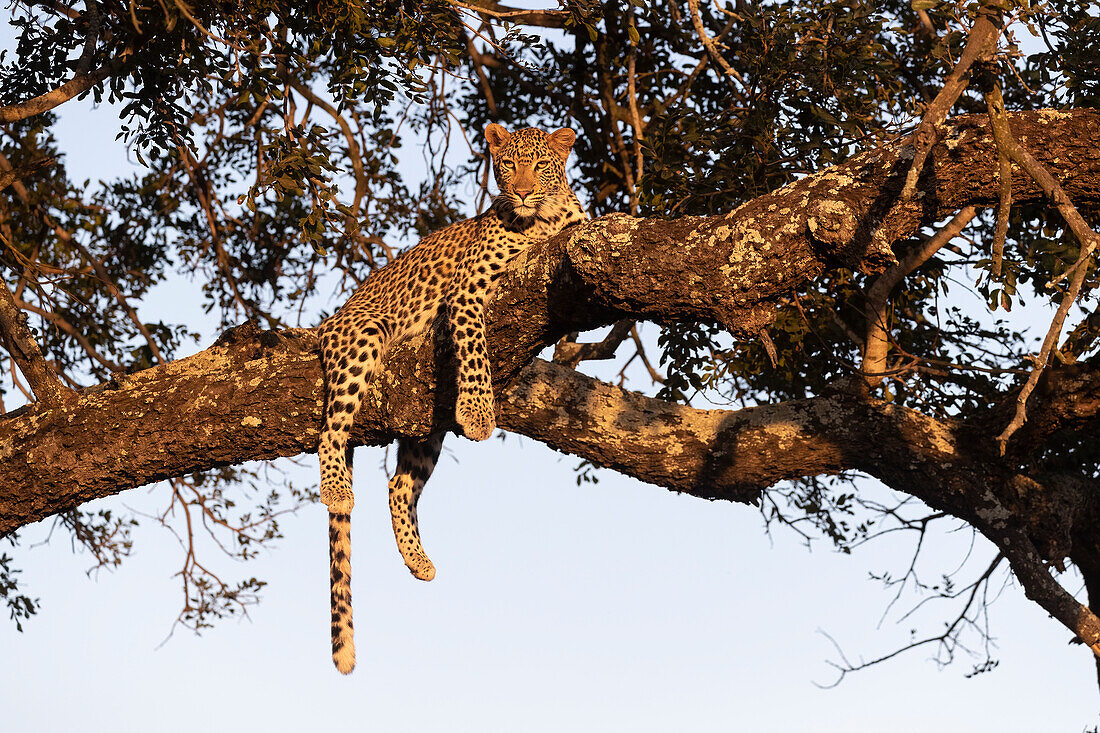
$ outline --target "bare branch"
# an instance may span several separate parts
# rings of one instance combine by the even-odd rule
[[[979,621],[973,616],[980,613],[985,604],[979,601],[979,595],[986,588],[993,573],[1005,558],[999,553],[978,578],[966,586],[949,593],[942,593],[932,598],[952,600],[965,595],[964,604],[951,622],[946,624],[943,632],[913,641],[888,653],[869,660],[854,663],[849,660],[836,640],[826,632],[818,630],[822,635],[830,641],[841,659],[841,663],[829,662],[830,666],[837,670],[839,676],[831,683],[818,686],[825,688],[837,687],[847,674],[864,670],[897,657],[911,650],[933,644],[937,647],[936,662],[942,665],[951,662],[957,649],[961,647],[959,636],[965,627],[975,627]],[[978,628],[979,633],[988,638],[988,630]]]
[[[651,381],[655,384],[664,384],[666,380],[664,375],[654,368],[647,356],[644,344],[642,342],[636,325],[631,328],[630,335],[635,345],[636,351],[636,355],[642,362],[650,377]]]
[[[562,28],[569,15],[569,11],[542,9],[526,10],[513,8],[502,5],[494,0],[469,0],[465,3],[458,0],[447,0],[453,6],[499,20],[506,20],[511,23],[522,25],[550,28]]]
[[[20,183],[14,182],[14,189],[17,195],[24,204],[37,213],[45,224],[50,227],[58,238],[78,251],[89,264],[96,275],[145,339],[154,358],[160,362],[165,362],[164,357],[151,334],[125,296],[114,282],[102,261],[93,254],[67,230],[58,223],[43,209],[31,201],[28,191]],[[12,166],[6,157],[0,152],[0,169],[10,170]]]
[[[476,47],[473,37],[467,34],[467,49],[489,111],[490,118],[495,119],[499,119],[499,114],[495,99],[490,86],[488,77],[485,71],[486,61],[485,57]]]
[[[612,329],[602,341],[593,343],[578,343],[574,341],[563,339],[556,345],[553,359],[555,363],[574,368],[582,361],[589,360],[604,360],[613,358],[618,347],[633,331],[636,322],[629,320],[624,320],[616,323]]]
[[[744,81],[740,74],[730,66],[721,54],[714,39],[710,37],[706,30],[701,17],[699,6],[699,0],[688,0],[688,4],[694,29],[709,56],[719,67],[730,80],[736,81],[738,86],[744,86]]]
[[[87,337],[76,328],[68,321],[55,313],[23,300],[17,299],[15,304],[21,309],[39,316],[48,321],[75,340],[88,355],[110,371],[121,371],[122,367],[104,356],[88,341]]]
[[[1033,157],[1013,136],[999,87],[995,84],[987,96],[990,120],[999,155],[1004,154],[1026,172],[1030,178],[1040,185],[1047,198],[1055,204],[1063,218],[1080,243],[1080,252],[1077,260],[1067,273],[1073,273],[1073,277],[1046,334],[1032,372],[1017,396],[1016,411],[1012,420],[996,438],[1003,456],[1008,441],[1027,419],[1027,402],[1050,358],[1069,310],[1076,301],[1088,270],[1087,266],[1092,254],[1100,244],[1100,236],[1090,228],[1076,208],[1063,188],[1044,165]]]
[[[970,33],[963,53],[934,100],[927,108],[916,131],[909,141],[913,157],[899,201],[904,203],[912,197],[916,190],[917,182],[925,165],[928,155],[937,139],[939,128],[958,99],[969,83],[969,70],[976,61],[992,59],[997,39],[1003,26],[1004,0],[984,0]]]
[[[61,383],[56,374],[45,358],[25,322],[26,316],[18,307],[6,282],[0,279],[0,341],[8,351],[27,380],[38,399],[48,405],[58,405],[70,398],[73,393]]]
[[[326,112],[337,124],[340,128],[348,147],[348,156],[351,162],[353,174],[356,181],[354,199],[351,207],[353,211],[358,211],[361,201],[366,195],[369,185],[363,166],[363,161],[360,147],[348,122],[335,107],[319,97],[311,90],[296,79],[288,76],[290,87],[306,99]]]
[[[881,383],[884,375],[891,373],[886,363],[889,346],[887,308],[889,296],[895,287],[907,276],[922,265],[940,249],[947,244],[972,220],[976,213],[975,207],[969,206],[959,211],[948,223],[907,256],[903,261],[891,268],[874,282],[868,292],[866,309],[867,327],[864,348],[862,369],[869,385],[873,387]]]
[[[17,183],[30,174],[46,166],[53,164],[57,160],[53,157],[43,157],[32,161],[22,166],[14,167],[0,163],[0,192],[8,187]]]

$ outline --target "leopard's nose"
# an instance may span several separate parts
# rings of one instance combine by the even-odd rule
[[[520,199],[521,201],[525,200],[533,191],[533,189],[518,189],[514,189],[516,194]]]

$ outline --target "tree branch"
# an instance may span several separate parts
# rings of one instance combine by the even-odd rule
[[[888,298],[895,287],[907,276],[922,265],[940,249],[951,241],[976,215],[976,208],[968,205],[958,212],[951,221],[926,240],[901,262],[887,270],[870,288],[867,295],[866,317],[867,322],[862,369],[869,386],[877,386],[888,372],[886,361],[889,347],[889,325],[887,321]]]
[[[744,87],[744,81],[740,74],[730,66],[721,54],[714,39],[710,37],[706,30],[701,17],[699,6],[699,0],[688,0],[689,11],[694,29],[709,57],[720,67],[727,78],[737,82],[735,88]]]
[[[1003,0],[984,0],[972,27],[962,54],[952,71],[945,80],[944,85],[933,101],[927,108],[912,139],[912,159],[899,200],[906,203],[915,193],[917,182],[922,173],[928,154],[936,140],[939,128],[969,83],[969,72],[975,62],[991,59],[996,49],[996,40],[1003,26]]]
[[[575,339],[577,334],[572,334],[559,341],[555,346],[553,362],[574,368],[582,361],[591,360],[604,360],[613,358],[619,345],[632,334],[635,324],[633,320],[623,320],[616,323],[609,334],[601,342],[578,343]]]
[[[26,324],[26,316],[18,307],[6,282],[0,279],[0,343],[6,348],[25,377],[38,400],[49,406],[56,406],[72,396],[72,392],[62,384],[57,375],[46,361],[38,345]]]
[[[564,28],[566,19],[570,16],[569,11],[561,10],[537,9],[531,10],[518,9],[502,5],[494,0],[448,0],[453,6],[492,18],[522,25],[550,28]]]
[[[0,192],[10,186],[16,184],[24,178],[39,169],[52,164],[56,161],[56,158],[47,156],[31,161],[25,165],[13,167],[7,164],[6,160],[0,161]]]
[[[1074,273],[1070,283],[1052,320],[1030,375],[1017,397],[1016,409],[1011,421],[997,437],[1002,455],[1009,439],[1027,419],[1027,402],[1050,358],[1069,310],[1076,301],[1087,273],[1090,258],[1100,244],[1100,236],[1089,227],[1065,191],[1048,169],[1025,149],[1013,136],[999,86],[995,85],[987,94],[988,111],[999,158],[1006,157],[1021,167],[1033,181],[1039,184],[1048,200],[1052,201],[1080,244],[1080,251],[1076,262],[1063,275]],[[998,218],[998,233],[1002,225]]]
[[[151,333],[139,317],[136,311],[111,277],[103,262],[95,256],[70,232],[59,224],[44,208],[33,202],[27,189],[17,181],[13,185],[16,194],[28,209],[37,214],[59,239],[75,249],[83,256],[97,276],[145,339],[154,358],[159,362],[165,361],[164,357]],[[0,152],[0,170],[11,170],[12,166],[4,155]]]
[[[837,264],[870,271],[881,269],[893,252],[863,246],[877,222],[866,217],[904,174],[903,143],[893,143],[751,201],[730,214],[659,221],[612,215],[578,227],[530,250],[514,264],[497,297],[489,327],[496,389],[501,390],[545,347],[564,335],[631,318],[667,323],[682,320],[716,321],[746,339],[768,324],[774,302]],[[193,357],[150,369],[89,391],[79,402],[56,413],[39,405],[0,419],[0,532],[96,498],[188,471],[315,450],[322,382],[311,338],[290,338],[285,352],[271,350],[286,339],[274,334],[239,341],[247,359],[234,352],[232,333],[218,345]],[[430,338],[424,337],[396,350],[374,386],[376,395],[358,419],[358,442],[387,442],[397,435],[421,435],[453,425],[453,386]],[[985,119],[965,116],[949,124],[947,139],[932,151],[933,174],[923,183],[919,207],[901,207],[892,227],[899,237],[907,236],[925,219],[933,221],[964,206],[996,204],[991,167],[977,163],[996,155]],[[1012,115],[1014,127],[1051,169],[1059,171],[1065,189],[1086,200],[1100,200],[1100,111],[1083,110],[1071,113],[1040,112]],[[1018,202],[1041,201],[1044,192],[1031,182],[1019,184]],[[751,481],[752,486],[787,476],[782,473]],[[1030,429],[1019,440],[1033,440]]]
[[[888,239],[875,239],[881,202],[893,200],[907,168],[902,143],[889,144],[749,202],[727,215],[659,221],[612,215],[569,230],[527,251],[512,264],[493,307],[488,328],[501,426],[651,483],[703,497],[752,502],[763,489],[783,479],[852,470],[862,471],[980,528],[1004,550],[1029,594],[1095,648],[1100,624],[1089,610],[1067,598],[1041,564],[1092,551],[1095,522],[1098,498],[1088,481],[1015,475],[1014,462],[1002,460],[988,436],[1013,396],[985,412],[949,422],[842,388],[813,398],[734,411],[709,411],[647,398],[534,359],[562,335],[627,319],[719,321],[738,337],[748,338],[768,324],[774,303],[838,264],[874,273],[894,259],[888,244],[962,207],[996,205],[997,197],[989,161],[997,153],[985,119],[965,116],[946,126],[945,140],[931,150],[931,175],[921,180],[919,203],[893,207]],[[113,380],[61,406],[30,405],[0,419],[0,534],[87,501],[154,481],[214,467],[315,450],[319,432],[323,382],[311,330],[260,333],[249,327],[232,330],[203,353]],[[426,335],[395,348],[371,389],[352,436],[356,443],[388,442],[398,435],[420,436],[453,426],[453,366],[440,340]],[[1013,126],[1048,168],[1059,173],[1064,191],[1083,200],[1100,201],[1100,111],[1013,114]],[[1048,372],[1050,383],[1036,398],[1038,419],[1020,429],[1019,442],[1038,445],[1066,424],[1092,429],[1100,422],[1100,365],[1084,362]],[[1020,203],[1043,200],[1043,188],[1028,179],[1016,191]]]
[[[91,70],[91,63],[99,37],[100,19],[94,0],[86,0],[89,18],[89,26],[86,42],[72,79],[57,88],[21,103],[0,107],[0,123],[11,123],[44,113],[89,90],[120,69],[128,60],[132,53],[132,48],[127,48],[116,58],[110,60],[95,70]]]

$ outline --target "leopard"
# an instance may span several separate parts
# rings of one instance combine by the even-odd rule
[[[332,659],[337,670],[346,675],[356,667],[350,581],[350,517],[353,506],[351,429],[366,392],[390,349],[400,342],[432,329],[449,334],[456,364],[457,392],[454,420],[464,436],[477,442],[488,439],[497,426],[486,335],[486,313],[509,261],[532,246],[589,217],[567,181],[565,169],[577,135],[568,127],[549,132],[531,127],[510,132],[498,123],[489,123],[484,132],[498,193],[484,213],[437,230],[367,277],[342,307],[319,324],[318,332],[325,385],[324,420],[318,450],[321,478],[320,499],[328,508]],[[442,450],[446,430],[424,437],[398,440],[397,465],[389,484],[389,509],[398,550],[413,577],[430,582],[436,572],[421,543],[417,514],[418,501]]]

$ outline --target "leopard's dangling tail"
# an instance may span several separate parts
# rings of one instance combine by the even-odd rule
[[[321,472],[320,497],[329,510],[329,540],[332,655],[335,666],[344,675],[354,670],[355,660],[350,581],[350,514],[354,505],[351,464],[352,453],[348,443],[354,418],[360,407],[366,387],[376,373],[385,328],[370,329],[374,342],[364,349],[351,342],[341,342],[338,333],[326,330],[323,323],[320,330],[325,380],[325,422],[320,438],[318,453]]]
[[[330,584],[332,657],[337,670],[343,674],[348,674],[355,668],[355,653],[350,582],[350,515],[329,512],[329,526]]]
[[[355,405],[344,423],[334,420],[333,397],[326,399],[330,403],[326,408],[326,422],[318,452],[322,477],[320,494],[328,509],[330,577],[330,600],[332,655],[335,666],[344,675],[354,670],[355,663],[350,578],[350,513],[355,502],[352,490],[351,449],[346,448],[352,416],[361,396],[355,400]]]
[[[399,441],[397,470],[389,485],[389,499],[392,523],[398,547],[406,565],[416,578],[430,582],[435,576],[435,568],[423,549],[420,539],[417,516],[417,504],[425,483],[434,469],[441,449],[444,433],[439,433],[421,441],[407,439]]]
[[[351,544],[350,539],[351,510],[354,504],[351,467],[352,450],[345,447],[352,420],[343,425],[331,426],[330,420],[326,419],[325,430],[322,435],[319,453],[322,474],[321,497],[328,507],[330,578],[330,602],[332,655],[335,666],[344,675],[354,670],[355,659],[350,579]],[[325,410],[327,419],[333,411],[331,407]]]

